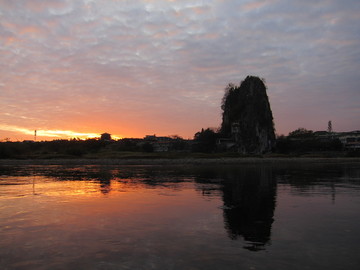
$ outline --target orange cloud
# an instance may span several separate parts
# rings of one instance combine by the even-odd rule
[[[44,31],[39,27],[35,26],[28,26],[21,28],[19,32],[20,35],[30,35],[32,36],[43,35]]]
[[[7,46],[15,43],[19,42],[19,39],[15,37],[8,37],[5,39],[5,43]]]
[[[245,11],[251,11],[262,8],[263,7],[267,4],[264,0],[263,2],[252,2],[248,3],[243,6],[243,9],[245,9]]]
[[[206,12],[210,11],[210,8],[207,6],[195,6],[197,7],[193,7],[192,9],[195,13],[199,15],[202,14],[206,13]]]

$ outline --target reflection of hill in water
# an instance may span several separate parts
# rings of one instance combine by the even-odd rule
[[[249,243],[245,248],[255,251],[263,249],[266,244],[270,241],[276,197],[276,181],[273,179],[271,167],[257,166],[243,166],[236,168],[232,167],[215,170],[209,175],[209,170],[195,180],[199,183],[203,183],[212,178],[217,180],[220,183],[218,187],[222,194],[223,204],[224,225],[230,238],[235,240],[241,237]],[[202,194],[211,194],[210,189]]]
[[[197,191],[204,196],[222,198],[223,206],[224,225],[229,237],[234,240],[242,238],[247,242],[245,248],[256,251],[264,249],[271,239],[271,230],[274,219],[274,214],[276,203],[276,192],[278,184],[289,185],[295,193],[312,195],[303,191],[325,186],[330,187],[335,197],[336,189],[333,182],[360,186],[360,169],[358,164],[308,164],[303,163],[288,165],[269,165],[259,164],[235,166],[176,166],[172,167],[152,166],[21,166],[0,166],[1,171],[3,175],[25,176],[42,175],[60,181],[91,181],[99,183],[99,191],[105,195],[111,193],[113,180],[125,184],[145,188],[164,187],[168,189],[181,189],[183,182],[193,182]]]
[[[223,188],[224,214],[224,222],[230,238],[235,239],[242,235],[245,240],[252,243],[247,248],[251,250],[258,250],[270,240],[275,205],[276,189],[276,183],[272,179],[271,171],[264,168],[252,169],[243,170],[237,174],[225,177]]]

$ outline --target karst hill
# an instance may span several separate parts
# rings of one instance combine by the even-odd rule
[[[222,137],[232,139],[234,150],[241,153],[263,153],[271,150],[275,142],[275,136],[272,111],[271,110],[269,100],[266,91],[266,87],[263,80],[254,76],[247,76],[243,82],[238,86],[230,83],[225,90],[225,94],[222,101],[222,108],[223,112],[221,130]]]

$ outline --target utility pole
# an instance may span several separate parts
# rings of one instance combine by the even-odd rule
[[[34,140],[36,143],[37,130],[35,130],[34,133]]]

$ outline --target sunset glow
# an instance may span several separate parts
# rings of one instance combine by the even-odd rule
[[[141,138],[152,133],[160,136],[177,135],[191,139],[200,128],[219,127],[221,120],[221,100],[228,82],[237,84],[249,74],[265,78],[277,133],[285,134],[300,127],[315,130],[326,130],[328,121],[332,120],[334,131],[348,131],[360,129],[360,98],[358,69],[360,71],[360,39],[358,25],[360,18],[360,2],[352,0],[339,1],[327,0],[316,3],[298,0],[292,1],[211,0],[207,1],[193,0],[174,1],[162,0],[87,1],[55,0],[10,1],[0,0],[0,140],[7,138],[14,141],[33,139],[35,129],[39,138],[46,140],[57,139],[98,137],[104,132],[112,134],[113,138],[130,137]]]
[[[83,139],[98,138],[102,135],[99,133],[82,133],[73,131],[65,130],[36,130],[36,137],[39,138],[50,138],[55,139],[53,138],[62,139],[73,139],[71,138]],[[14,132],[25,135],[31,135],[35,137],[35,130],[31,130],[23,128],[12,126],[0,125],[0,130],[6,130],[12,132]],[[112,135],[111,137],[116,140],[121,139],[121,137],[116,135]]]

